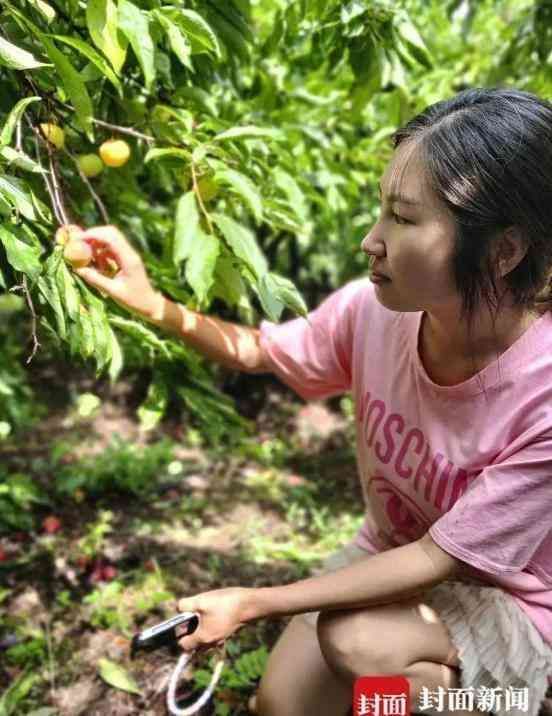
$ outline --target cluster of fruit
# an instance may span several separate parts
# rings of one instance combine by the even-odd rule
[[[111,139],[102,143],[99,149],[99,155],[94,153],[82,154],[77,157],[77,162],[80,169],[86,177],[91,178],[98,176],[103,171],[104,165],[111,167],[121,167],[129,160],[130,154],[130,147],[124,140],[116,139]],[[64,131],[60,126],[50,123],[43,123],[39,125],[43,135],[56,149],[62,149],[65,145],[65,135]]]

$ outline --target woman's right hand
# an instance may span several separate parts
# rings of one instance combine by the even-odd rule
[[[85,281],[113,299],[118,304],[147,318],[160,317],[164,300],[162,294],[156,291],[151,284],[141,257],[124,236],[114,225],[91,227],[78,235],[78,239],[86,242],[92,249],[93,257],[91,266],[72,269]],[[117,272],[111,277],[104,272],[109,270],[109,258],[117,264]]]

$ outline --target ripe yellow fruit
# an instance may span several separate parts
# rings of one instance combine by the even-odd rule
[[[65,144],[65,137],[64,130],[56,124],[48,123],[43,123],[39,125],[43,136],[53,145],[58,149],[62,149]]]
[[[55,243],[60,245],[64,245],[70,240],[77,237],[83,230],[80,226],[71,224],[67,224],[59,227],[56,232],[55,237]]]
[[[88,266],[92,260],[93,254],[91,247],[85,242],[79,239],[72,239],[64,246],[64,258],[70,263],[73,268],[80,268]]]
[[[106,165],[112,167],[119,167],[125,165],[130,156],[130,146],[123,140],[108,140],[100,146],[99,153],[101,158]]]
[[[216,181],[211,177],[202,177],[198,182],[198,189],[200,194],[203,201],[207,202],[213,199],[218,195],[219,191],[219,187]]]
[[[96,154],[89,154],[81,155],[77,158],[77,162],[80,169],[86,177],[91,178],[98,176],[103,171],[104,165],[100,157]]]

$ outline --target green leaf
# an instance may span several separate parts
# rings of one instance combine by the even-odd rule
[[[192,251],[193,243],[197,236],[199,223],[199,215],[198,208],[194,192],[192,191],[183,195],[179,200],[177,206],[175,220],[175,233],[173,249],[173,262],[176,266],[183,260],[187,259],[191,255]]]
[[[113,0],[89,0],[86,4],[86,17],[89,33],[96,47],[107,57],[116,73],[119,74],[126,58],[127,44],[126,38],[118,32],[117,8]]]
[[[41,273],[42,267],[39,259],[42,252],[38,247],[30,245],[22,241],[12,234],[4,227],[0,225],[0,241],[3,245],[5,249],[8,261],[13,268],[24,273],[34,279]]]
[[[164,413],[168,404],[169,392],[165,377],[161,374],[156,374],[150,383],[146,397],[138,409],[137,412],[142,430],[147,431],[151,430],[158,424]]]
[[[233,251],[251,270],[258,280],[268,271],[267,262],[258,245],[251,231],[227,216],[215,213],[211,216],[221,231],[226,241]]]
[[[307,220],[309,214],[307,201],[303,192],[294,177],[282,169],[277,167],[272,174],[276,185],[285,195],[289,201],[291,207],[302,222]]]
[[[122,370],[124,363],[123,354],[118,340],[110,325],[109,327],[110,348],[112,355],[108,371],[110,379],[112,385],[116,382]]]
[[[12,69],[21,70],[30,69],[49,66],[35,59],[31,53],[9,42],[0,36],[0,64]]]
[[[48,275],[39,277],[37,284],[40,292],[52,309],[56,318],[57,326],[57,331],[56,335],[64,341],[67,337],[67,327],[62,303],[57,286],[53,277]]]
[[[193,53],[212,52],[220,59],[221,53],[217,36],[206,20],[199,14],[192,10],[181,8],[168,9],[163,7],[163,12],[181,28],[190,42]]]
[[[21,100],[13,107],[9,114],[0,134],[0,147],[10,144],[15,127],[20,120],[27,106],[32,103],[37,101],[41,101],[42,98],[37,96],[33,96]]]
[[[56,278],[58,289],[69,316],[73,321],[77,321],[79,317],[80,299],[80,295],[75,285],[75,281],[64,260],[60,260],[56,274]]]
[[[262,220],[263,213],[262,198],[253,182],[245,175],[233,169],[224,169],[216,172],[214,177],[216,181],[228,184],[247,204],[253,213],[257,222]]]
[[[192,288],[200,303],[204,301],[213,283],[215,266],[220,250],[220,245],[218,240],[215,236],[205,233],[199,229],[196,233],[190,255],[187,261],[185,273],[186,279]]]
[[[153,357],[155,349],[163,354],[168,360],[172,357],[166,340],[158,337],[155,332],[142,323],[131,319],[127,319],[119,316],[110,315],[110,323],[115,326],[124,331],[131,336],[141,341],[146,347],[154,349],[150,351]]]
[[[192,51],[191,45],[178,26],[161,10],[154,10],[153,15],[157,20],[167,34],[171,48],[183,65],[187,67],[190,71],[194,72],[194,68],[191,62],[190,58]]]
[[[273,128],[259,127],[252,125],[245,125],[247,126],[234,127],[214,136],[211,141],[223,141],[229,139],[239,139],[263,137],[270,138],[276,141],[285,141],[286,139],[285,134],[279,130]]]
[[[126,36],[130,43],[144,73],[146,87],[149,91],[155,78],[155,48],[149,30],[149,18],[142,10],[127,0],[120,0],[118,8],[119,14],[119,27]]]
[[[95,340],[94,341],[94,353],[97,363],[97,371],[101,371],[104,367],[112,358],[110,328],[106,314],[104,303],[88,292],[87,294],[88,298],[89,317],[93,327]]]
[[[93,112],[93,108],[91,100],[83,80],[80,74],[71,64],[67,58],[55,45],[52,41],[43,36],[43,43],[50,58],[54,64],[57,72],[61,79],[65,89],[74,106],[79,124],[85,132],[90,141],[94,142],[94,136],[92,124]]]
[[[51,23],[56,17],[56,11],[47,3],[42,0],[27,0],[27,2],[37,9],[43,16],[46,19],[47,23]]]
[[[125,669],[120,665],[106,658],[101,658],[98,662],[98,668],[101,678],[110,685],[120,690],[136,694],[141,695],[142,693],[135,681]]]
[[[267,273],[260,280],[258,284],[259,298],[264,309],[273,321],[278,321],[284,306],[288,307],[300,315],[306,317],[308,313],[308,309],[301,295],[291,281],[274,273]]]
[[[37,219],[32,199],[27,192],[23,182],[17,178],[6,174],[0,176],[0,194],[29,220],[33,221]]]
[[[234,265],[238,263],[232,256],[227,256],[219,255],[215,269],[215,274],[216,282],[213,289],[213,294],[225,301],[230,305],[241,307],[245,309],[250,309],[250,304],[245,285],[238,268]]]
[[[211,7],[208,17],[210,23],[212,27],[229,52],[230,57],[236,56],[245,63],[249,60],[250,53],[247,38],[236,26],[227,21],[218,7]]]
[[[19,152],[8,146],[4,146],[0,151],[0,156],[8,162],[8,166],[12,164],[18,168],[35,173],[47,173],[47,170],[42,167],[30,157],[22,152]]]
[[[175,147],[169,148],[153,148],[148,151],[144,159],[144,163],[148,163],[150,161],[170,157],[181,159],[189,162],[191,159],[191,153],[183,149]]]
[[[433,69],[433,62],[430,54],[424,42],[417,29],[406,15],[401,14],[398,22],[395,27],[400,37],[414,58],[422,65],[429,69]]]
[[[33,687],[36,682],[40,680],[39,673],[32,673],[32,669],[29,669],[16,679],[2,695],[0,698],[0,716],[10,716],[10,714],[17,714],[16,710],[18,703],[24,699]]]
[[[174,100],[184,100],[187,104],[191,103],[198,107],[202,111],[215,117],[218,116],[218,108],[215,99],[212,95],[198,87],[180,86],[173,95]]]
[[[113,70],[102,56],[87,43],[76,37],[60,35],[51,35],[49,36],[72,47],[77,50],[93,63],[100,71],[113,85],[121,98],[123,95],[123,89],[121,83]]]
[[[341,8],[341,16],[340,18],[342,23],[346,24],[355,18],[360,16],[366,13],[366,8],[363,2],[359,2],[359,0],[353,0]]]

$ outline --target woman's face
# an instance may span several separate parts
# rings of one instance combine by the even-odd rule
[[[445,317],[449,312],[451,317],[456,315],[460,304],[460,297],[455,287],[451,270],[451,261],[453,250],[454,224],[451,216],[425,185],[422,167],[415,149],[402,176],[400,189],[405,201],[393,195],[394,172],[403,167],[413,147],[399,145],[382,178],[380,186],[380,218],[362,242],[361,249],[371,257],[372,270],[388,276],[390,280],[376,284],[375,289],[379,301],[390,310],[406,312],[425,310]],[[417,203],[407,203],[407,198]]]

